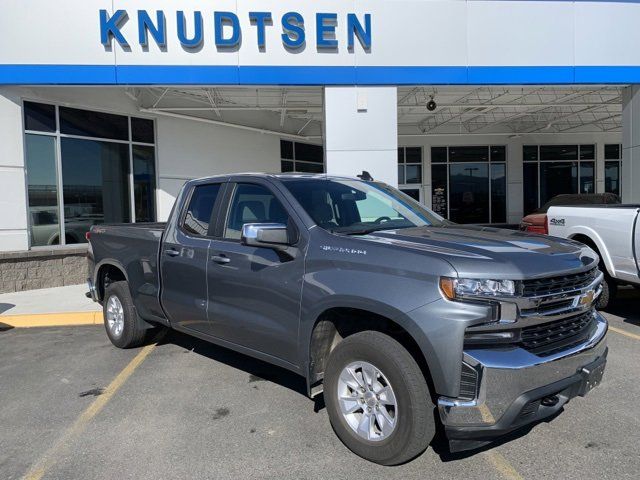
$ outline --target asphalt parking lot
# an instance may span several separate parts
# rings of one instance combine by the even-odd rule
[[[323,404],[306,399],[303,378],[235,353],[177,333],[169,333],[155,346],[125,351],[112,348],[102,328],[93,326],[0,330],[0,479],[57,479],[166,478],[274,478],[295,479],[344,478],[349,480],[379,478],[457,478],[474,479],[565,478],[572,479],[639,478],[640,384],[637,379],[640,362],[640,291],[625,290],[616,304],[606,314],[612,327],[609,336],[610,354],[604,382],[587,397],[573,400],[559,416],[487,449],[458,456],[449,455],[440,444],[417,459],[400,467],[381,467],[362,460],[346,449],[332,432]]]

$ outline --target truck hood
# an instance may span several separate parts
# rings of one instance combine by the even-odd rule
[[[447,226],[420,227],[376,232],[360,238],[364,240],[386,244],[398,248],[422,252],[427,255],[435,255],[448,261],[455,269],[460,277],[479,278],[508,279],[518,280],[557,275],[585,270],[597,265],[598,257],[590,248],[576,242],[548,236],[523,233],[516,231],[474,226],[446,225]]]

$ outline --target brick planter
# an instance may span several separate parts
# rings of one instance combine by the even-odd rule
[[[75,247],[53,249],[25,251],[19,252],[0,252],[0,293],[8,293],[12,292],[80,284],[85,283],[87,276],[86,245],[74,246]]]

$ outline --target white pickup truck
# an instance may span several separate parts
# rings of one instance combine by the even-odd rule
[[[600,255],[600,268],[604,273],[603,291],[598,301],[597,308],[604,308],[614,298],[619,284],[629,284],[640,288],[640,205],[607,205],[591,206],[551,207],[548,212],[549,235],[580,241],[589,246]]]

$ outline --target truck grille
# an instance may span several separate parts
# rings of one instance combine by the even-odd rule
[[[598,269],[594,268],[588,271],[575,274],[553,277],[531,280],[524,280],[522,283],[522,296],[527,297],[558,294],[583,288],[591,284],[595,279],[598,274]]]
[[[597,321],[592,311],[583,314],[537,325],[529,327],[523,328],[521,332],[521,342],[522,347],[534,354],[541,356],[546,356],[579,344],[586,340],[596,326]]]

